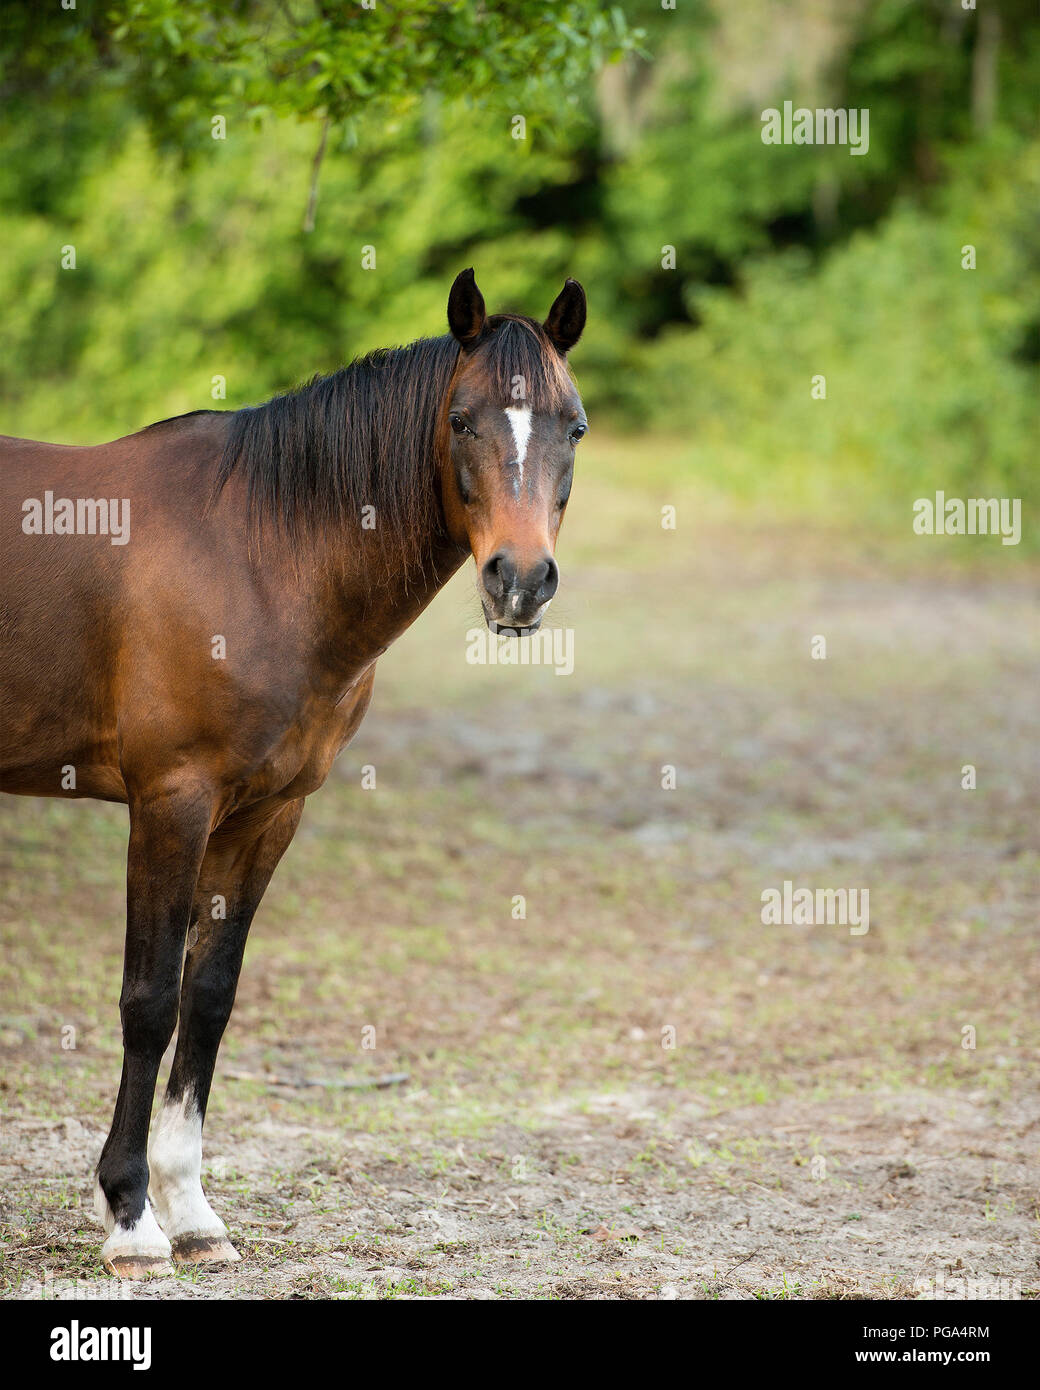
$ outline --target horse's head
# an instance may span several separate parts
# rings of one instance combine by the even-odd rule
[[[583,406],[566,364],[566,353],[578,341],[586,320],[586,302],[582,286],[569,278],[542,325],[519,315],[489,315],[470,268],[455,279],[448,305],[449,326],[461,349],[441,424],[441,491],[447,526],[453,539],[471,550],[477,566],[478,587],[488,627],[516,630],[537,628],[560,579],[553,551],[571,487],[575,446],[587,429]]]

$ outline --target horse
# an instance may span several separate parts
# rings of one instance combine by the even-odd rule
[[[2,688],[0,692],[0,789],[17,794],[96,798],[128,805],[126,948],[119,1004],[124,1058],[112,1123],[95,1171],[95,1210],[106,1231],[101,1262],[116,1278],[143,1278],[180,1264],[220,1265],[240,1258],[201,1186],[202,1132],[218,1049],[233,1006],[247,934],[266,887],[300,822],[306,798],[321,786],[370,706],[376,662],[471,554],[485,620],[494,633],[536,630],[560,582],[555,547],[587,418],[566,358],[586,324],[586,296],[579,282],[568,278],[543,323],[515,313],[489,315],[471,267],[456,276],[447,301],[448,333],[373,352],[255,408],[193,411],[93,448],[0,437]],[[177,1040],[167,1090],[148,1139],[158,1068],[176,1028]]]

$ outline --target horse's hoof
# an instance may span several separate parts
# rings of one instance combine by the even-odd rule
[[[104,1267],[108,1273],[119,1279],[140,1280],[151,1277],[170,1275],[175,1271],[168,1257],[161,1255],[114,1255],[103,1259]]]
[[[209,1237],[186,1236],[173,1239],[173,1259],[180,1265],[220,1264],[237,1262],[242,1258],[230,1242],[225,1237]]]

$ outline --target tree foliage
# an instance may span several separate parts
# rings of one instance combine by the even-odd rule
[[[3,89],[8,125],[0,182],[3,401],[7,430],[74,439],[134,428],[161,415],[212,404],[212,378],[226,378],[228,406],[258,399],[364,349],[443,329],[445,290],[459,267],[475,263],[492,304],[535,312],[567,273],[581,277],[591,295],[590,327],[575,362],[590,407],[615,423],[680,430],[691,439],[691,463],[739,488],[884,489],[997,478],[1027,494],[1040,353],[1040,151],[1034,110],[1040,79],[1040,34],[1025,0],[989,0],[977,13],[940,0],[797,6],[778,0],[745,0],[742,5],[631,0],[622,8],[528,0],[376,0],[375,8],[309,0],[119,0],[93,5],[66,12],[10,2],[4,10]],[[790,97],[797,104],[870,109],[870,155],[856,159],[842,146],[764,146],[760,112]],[[320,134],[327,127],[320,207],[310,235],[302,232]],[[825,373],[834,409],[811,407],[807,380]],[[77,271],[61,270],[59,249],[76,246]],[[962,270],[961,247],[976,246],[977,270]],[[225,117],[227,139],[213,140],[213,116]]]
[[[260,120],[268,116],[327,117],[339,124],[367,112],[401,111],[429,92],[476,101],[504,88],[530,107],[567,96],[592,70],[637,48],[641,33],[630,25],[621,6],[608,7],[582,0],[335,0],[118,0],[43,16],[38,4],[14,1],[4,8],[4,96],[75,103],[98,84],[123,91],[163,142],[181,147],[186,127],[222,110]]]

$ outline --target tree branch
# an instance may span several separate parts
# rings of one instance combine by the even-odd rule
[[[307,207],[302,226],[303,233],[310,233],[314,230],[320,172],[326,149],[331,118],[327,113],[323,120],[319,144],[312,163],[310,187]]]

